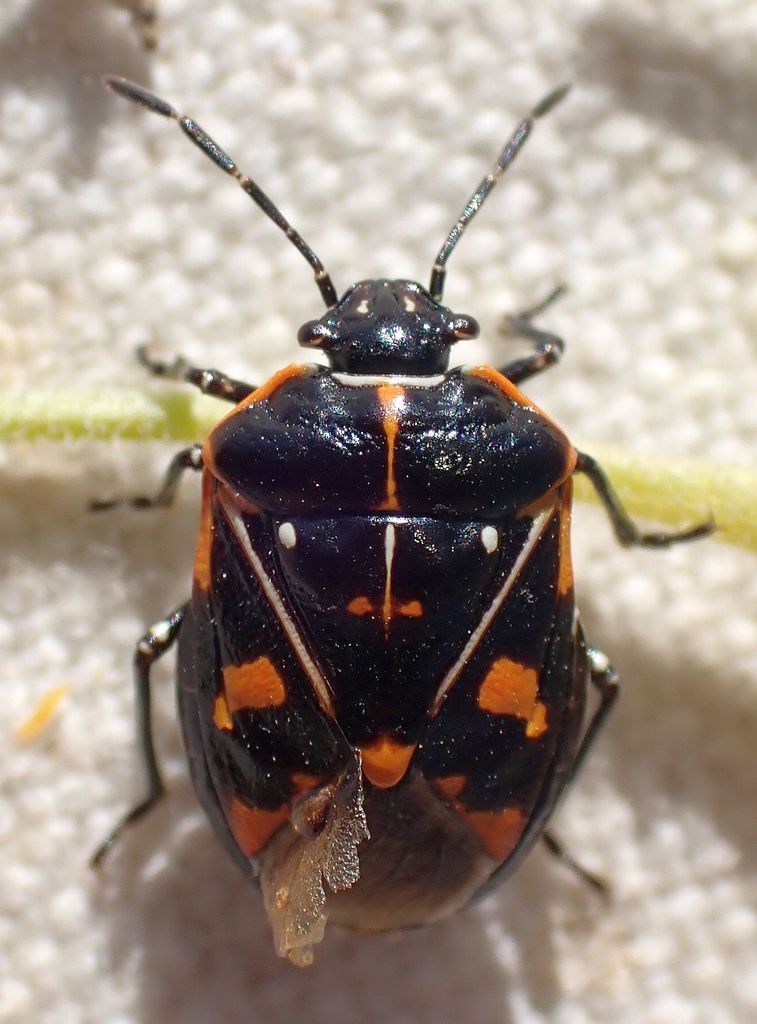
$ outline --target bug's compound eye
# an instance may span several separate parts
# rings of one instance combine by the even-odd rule
[[[474,317],[467,315],[459,315],[454,318],[451,324],[452,331],[456,340],[466,340],[478,337],[480,332],[480,325]]]
[[[304,347],[318,348],[323,346],[323,342],[332,338],[332,333],[327,326],[317,320],[312,320],[303,324],[298,331],[297,338],[298,344]]]

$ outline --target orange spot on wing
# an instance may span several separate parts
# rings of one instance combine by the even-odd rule
[[[423,616],[423,607],[420,601],[417,600],[413,600],[400,605],[399,610],[399,614],[402,616],[415,618]]]
[[[541,702],[537,702],[530,718],[527,723],[526,730],[526,737],[530,739],[536,739],[542,736],[547,730],[547,721],[546,706]]]
[[[538,700],[538,672],[504,656],[494,661],[479,690],[478,697],[478,705],[481,710],[500,715],[512,715],[526,722],[526,737],[531,738],[539,738],[547,729],[546,706]]]
[[[211,553],[214,534],[213,519],[213,502],[215,486],[214,477],[207,471],[203,474],[201,511],[194,565],[194,585],[202,591],[209,591],[211,583]]]
[[[213,718],[213,722],[218,729],[229,731],[233,730],[233,725],[228,704],[224,693],[219,693],[214,703]]]
[[[376,788],[390,788],[400,782],[407,770],[415,749],[415,745],[404,745],[387,735],[383,735],[372,743],[361,748],[363,774]]]
[[[350,601],[346,607],[346,609],[349,613],[360,616],[370,614],[375,611],[375,607],[373,603],[370,599],[364,596],[358,596]]]
[[[237,844],[246,857],[251,857],[263,849],[273,835],[287,819],[289,815],[289,806],[285,804],[272,811],[250,807],[237,798],[233,798],[226,816],[231,831]]]
[[[467,781],[467,777],[463,775],[452,775],[444,777],[439,777],[432,780],[432,784],[441,795],[449,800],[453,800],[459,796],[465,786]]]
[[[523,833],[527,820],[524,814],[518,808],[508,808],[503,811],[493,812],[467,811],[459,810],[478,837],[483,847],[494,860],[502,862],[513,852]]]
[[[379,509],[387,511],[397,511],[400,507],[394,470],[395,450],[396,439],[399,432],[399,413],[404,406],[405,396],[404,388],[398,385],[380,385],[377,390],[379,402],[383,411],[383,428],[387,441],[387,461],[386,498],[378,505]]]
[[[223,670],[224,687],[229,709],[231,713],[241,709],[259,709],[280,706],[286,701],[286,691],[283,679],[270,659],[263,656],[239,666],[226,666]]]

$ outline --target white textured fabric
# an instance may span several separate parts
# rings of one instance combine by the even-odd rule
[[[446,301],[482,321],[483,339],[459,346],[460,361],[505,360],[510,350],[494,336],[498,316],[539,298],[560,278],[570,283],[570,294],[544,319],[569,341],[564,364],[532,383],[533,397],[584,443],[611,441],[653,452],[752,462],[757,431],[757,122],[757,16],[749,0],[692,0],[680,5],[592,0],[424,0],[397,2],[162,0],[159,50],[144,53],[125,13],[101,0],[4,0],[0,17],[0,381],[5,389],[143,386],[132,350],[140,339],[257,382],[298,355],[294,332],[321,304],[306,264],[239,190],[184,140],[175,126],[103,93],[97,79],[108,71],[139,79],[194,116],[268,189],[330,268],[339,287],[374,274],[427,278],[437,246],[518,118],[557,82],[574,80],[574,94],[542,124],[451,259]],[[484,904],[439,926],[391,939],[330,933],[307,972],[275,958],[258,895],[246,887],[204,823],[191,794],[172,707],[169,663],[157,671],[156,734],[171,795],[94,878],[86,856],[140,789],[133,739],[130,656],[138,634],[187,595],[196,513],[194,480],[171,512],[86,515],[87,498],[154,488],[173,446],[119,443],[16,446],[2,455],[2,774],[0,894],[0,1019],[5,1024],[183,1024],[312,1021],[606,1024],[743,1024],[757,1019],[755,864],[757,856],[755,559],[711,542],[664,553],[619,551],[600,510],[578,508],[575,573],[587,630],[623,672],[624,692],[617,712],[556,821],[571,852],[612,884],[607,907],[538,849],[514,879]],[[63,682],[72,690],[41,738],[21,747],[12,734],[44,692]]]

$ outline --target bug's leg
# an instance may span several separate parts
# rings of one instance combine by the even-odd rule
[[[153,663],[165,653],[176,640],[187,608],[186,604],[179,607],[164,620],[153,626],[138,642],[134,655],[134,676],[137,716],[137,734],[147,781],[147,795],[124,816],[92,855],[90,863],[93,868],[98,867],[125,830],[142,817],[157,803],[164,793],[164,789],[155,753],[152,730],[151,713],[150,673]]]
[[[609,517],[619,543],[624,546],[667,547],[680,542],[686,542],[707,536],[715,530],[715,523],[712,518],[681,530],[668,532],[664,531],[645,533],[640,531],[627,512],[603,470],[595,460],[584,453],[578,452],[576,472],[584,473],[591,482]]]
[[[501,328],[501,333],[506,336],[514,336],[524,338],[534,343],[536,351],[532,354],[499,367],[499,371],[509,380],[517,384],[557,363],[564,351],[564,341],[558,336],[534,326],[532,320],[554,303],[565,291],[564,285],[558,285],[539,303],[517,314],[506,316]]]
[[[255,386],[232,378],[214,369],[205,369],[192,366],[180,356],[170,363],[151,358],[143,345],[136,349],[137,360],[154,376],[187,382],[194,385],[203,393],[237,404],[255,390]]]
[[[101,500],[91,502],[89,506],[90,511],[102,511],[111,509],[120,505],[127,505],[141,509],[148,509],[170,506],[174,500],[182,474],[187,470],[200,471],[203,467],[202,445],[196,444],[178,452],[171,461],[160,488],[153,497],[139,496],[129,499]]]
[[[605,724],[619,693],[618,676],[605,654],[597,648],[590,647],[586,650],[591,681],[597,692],[599,701],[581,741],[566,781],[566,786],[576,776],[601,730]],[[546,849],[568,867],[584,882],[604,896],[608,896],[608,886],[603,880],[586,869],[569,854],[561,843],[551,832],[546,831],[543,838]]]

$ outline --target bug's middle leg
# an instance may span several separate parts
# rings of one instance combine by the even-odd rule
[[[169,507],[174,501],[182,475],[187,470],[200,471],[203,467],[202,445],[195,444],[178,452],[171,461],[165,474],[161,485],[157,493],[153,497],[143,495],[128,499],[109,499],[92,501],[89,506],[90,511],[106,511],[124,504],[141,509],[148,509]]]

